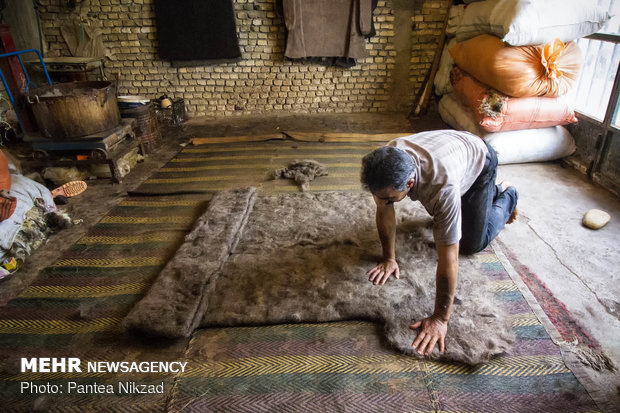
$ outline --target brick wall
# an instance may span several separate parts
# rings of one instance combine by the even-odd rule
[[[369,112],[404,111],[409,109],[430,68],[442,28],[448,0],[380,0],[373,16],[378,34],[367,42],[368,57],[352,68],[337,68],[284,60],[285,32],[283,21],[275,12],[275,0],[234,0],[238,35],[242,56],[240,62],[196,67],[175,68],[168,62],[160,60],[157,53],[157,37],[152,0],[80,0],[75,10],[68,9],[64,0],[39,0],[42,26],[47,48],[46,56],[66,56],[71,55],[60,33],[61,26],[81,18],[101,27],[104,44],[108,51],[106,71],[111,79],[120,74],[119,93],[141,95],[153,98],[166,93],[171,96],[184,98],[189,114],[194,116],[260,113],[272,111],[305,112]]]

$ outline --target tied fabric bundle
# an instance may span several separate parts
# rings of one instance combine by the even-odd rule
[[[455,91],[461,102],[471,109],[478,123],[485,131],[492,132],[542,128],[572,123],[578,121],[568,99],[561,97],[556,98],[550,97],[529,97],[515,98],[507,96],[481,83],[456,66],[451,73],[451,81]]]
[[[565,44],[559,39],[555,39],[554,43],[547,44],[543,47],[541,63],[545,69],[545,74],[551,79],[558,79],[565,75],[560,68],[559,60],[562,58],[561,57],[566,50]]]
[[[566,94],[574,85],[578,78],[582,63],[582,55],[577,45],[573,42],[565,44],[558,40],[551,44],[536,46],[508,46],[499,38],[489,35],[481,35],[456,45],[449,50],[456,64],[479,81],[509,96],[516,97],[524,97],[541,96],[556,97]]]
[[[542,162],[554,160],[570,155],[576,151],[575,141],[567,129],[562,126],[556,126],[534,129],[527,129],[486,133],[480,129],[480,125],[476,122],[476,118],[472,110],[461,103],[455,92],[443,96],[439,103],[439,112],[443,120],[452,127],[459,130],[466,130],[480,136],[490,145],[494,148],[497,153],[500,165],[513,163],[536,162]]]

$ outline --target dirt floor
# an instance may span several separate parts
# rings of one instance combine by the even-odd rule
[[[604,189],[596,186],[575,170],[562,167],[561,163],[543,163],[499,166],[499,178],[510,180],[520,191],[519,203],[521,215],[516,223],[506,228],[499,237],[527,266],[541,278],[551,292],[591,333],[600,343],[606,354],[620,367],[620,274],[617,270],[620,254],[618,243],[620,231],[620,200]],[[89,187],[85,193],[71,199],[65,210],[75,219],[79,219],[83,222],[51,237],[47,243],[32,255],[18,273],[0,282],[0,306],[5,303],[29,285],[42,268],[50,265],[94,224],[152,173],[166,163],[193,137],[206,137],[266,134],[283,131],[380,133],[395,132],[409,133],[447,127],[435,114],[409,122],[405,114],[342,114],[288,115],[274,114],[249,117],[195,119],[181,126],[165,128],[161,148],[146,158],[145,162],[138,164],[121,184],[113,184],[107,179],[88,181]],[[620,406],[620,376],[616,373],[599,373],[592,371],[589,376],[606,396],[618,399]],[[606,210],[612,217],[611,223],[599,231],[588,230],[581,226],[581,218],[591,207]]]

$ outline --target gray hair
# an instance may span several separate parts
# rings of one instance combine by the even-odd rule
[[[389,146],[384,146],[373,151],[365,156],[362,160],[361,182],[364,188],[374,193],[390,187],[400,191],[406,190],[408,181],[415,175],[415,163],[412,157],[404,151],[395,147]]]

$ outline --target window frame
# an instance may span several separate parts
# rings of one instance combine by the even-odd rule
[[[607,154],[613,134],[620,134],[620,127],[614,126],[612,123],[619,98],[620,92],[620,63],[619,63],[614,82],[607,106],[603,121],[600,121],[584,113],[577,111],[578,117],[585,119],[599,129],[599,133],[595,144],[596,152],[593,160],[587,168],[586,173],[591,180],[594,175],[600,171],[601,165]],[[614,43],[616,44],[620,43],[620,35],[601,33],[596,33],[585,37],[587,39]]]

